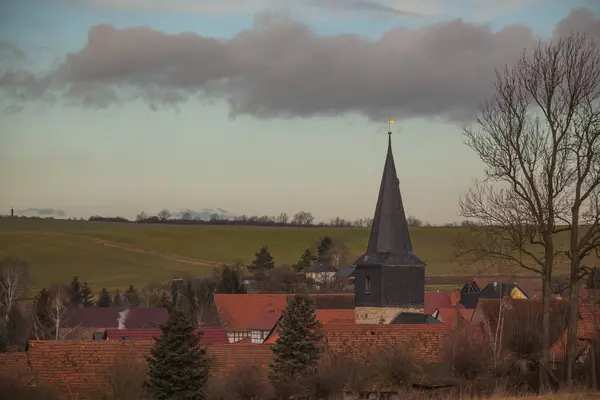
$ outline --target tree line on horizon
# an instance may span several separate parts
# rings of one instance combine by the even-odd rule
[[[114,217],[108,216],[92,215],[86,220],[103,222],[134,223],[149,223],[192,225],[216,225],[239,226],[262,226],[285,227],[313,227],[317,228],[330,227],[342,227],[370,228],[374,218],[367,217],[353,220],[337,217],[324,221],[316,222],[312,213],[303,211],[293,214],[291,218],[288,213],[283,212],[276,216],[264,215],[260,216],[254,215],[243,215],[231,217],[215,213],[206,219],[194,215],[188,211],[181,213],[178,217],[174,217],[169,210],[164,209],[155,215],[148,214],[144,211],[138,213],[133,220],[119,216]],[[432,227],[433,225],[417,217],[410,215],[406,218],[408,227]],[[445,223],[441,227],[466,227],[476,225],[472,220],[463,220]],[[51,216],[47,217],[35,216],[16,216],[0,215],[1,218],[47,219],[52,220],[57,219]],[[84,218],[74,218],[68,220],[85,220]]]

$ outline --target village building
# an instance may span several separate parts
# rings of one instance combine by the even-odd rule
[[[68,310],[63,314],[59,323],[59,338],[64,339],[84,339],[89,340],[102,338],[106,329],[157,329],[168,320],[168,309],[163,307],[147,308],[123,307],[93,307],[77,308],[75,307]]]
[[[388,148],[376,207],[366,252],[354,262],[355,268],[355,319],[357,323],[383,323],[387,324],[395,322],[401,313],[424,313],[425,273],[425,263],[413,251],[402,199],[392,151],[390,130],[388,141]]]

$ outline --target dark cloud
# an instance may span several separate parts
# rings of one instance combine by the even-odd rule
[[[585,31],[589,36],[600,40],[600,20],[596,14],[592,10],[585,8],[579,8],[572,11],[568,18],[564,19],[557,24],[555,31],[555,36],[566,36],[576,32]]]
[[[24,109],[24,108],[22,105],[18,104],[10,104],[4,107],[4,109],[6,114],[13,114],[18,113]]]
[[[4,40],[0,40],[0,60],[5,57],[14,59],[21,60],[25,59],[25,55],[21,49],[17,46],[12,43],[8,42]]]
[[[311,6],[323,8],[331,8],[343,10],[352,10],[362,12],[368,12],[387,15],[400,16],[408,16],[415,17],[421,15],[415,13],[392,7],[381,2],[370,0],[308,0],[307,4]]]
[[[168,34],[144,27],[117,29],[110,25],[97,25],[90,30],[87,44],[80,51],[68,54],[63,64],[52,75],[38,76],[23,70],[7,73],[0,77],[0,85],[13,98],[20,100],[45,98],[52,101],[58,98],[84,106],[101,107],[138,98],[146,100],[153,109],[177,105],[191,98],[224,98],[230,103],[232,115],[246,114],[258,117],[331,115],[357,111],[372,118],[416,116],[439,116],[455,120],[464,120],[472,117],[479,104],[490,95],[495,71],[516,59],[524,48],[538,40],[529,28],[518,25],[508,26],[497,32],[459,20],[413,29],[399,28],[391,30],[376,41],[352,35],[329,37],[318,36],[303,25],[270,13],[257,15],[254,28],[227,40],[219,40],[190,33]],[[556,27],[557,35],[576,27],[600,39],[597,17],[589,10],[575,10]]]
[[[26,208],[28,209],[17,210],[17,214],[28,216],[35,216],[46,217],[50,216],[63,217],[67,214],[62,210],[58,209],[46,208]]]

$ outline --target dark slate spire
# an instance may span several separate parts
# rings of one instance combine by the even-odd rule
[[[391,132],[390,132],[387,152],[381,184],[366,254],[357,260],[357,265],[381,265],[404,266],[425,266],[424,262],[413,253],[407,222],[399,187],[399,182],[396,171],[391,145]]]

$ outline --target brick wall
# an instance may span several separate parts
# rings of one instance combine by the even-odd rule
[[[29,348],[29,360],[36,384],[40,386],[50,386],[58,388],[62,393],[74,394],[78,393],[91,398],[102,392],[106,385],[107,377],[110,373],[120,362],[138,363],[145,368],[146,363],[145,358],[154,342],[150,341],[125,342],[117,341],[31,341]],[[208,355],[213,359],[213,373],[218,374],[231,371],[242,365],[254,365],[266,368],[271,361],[272,357],[270,347],[261,345],[227,345],[208,346]]]
[[[24,386],[28,384],[33,376],[28,364],[28,352],[12,352],[10,353],[0,353],[0,382],[16,383]]]

